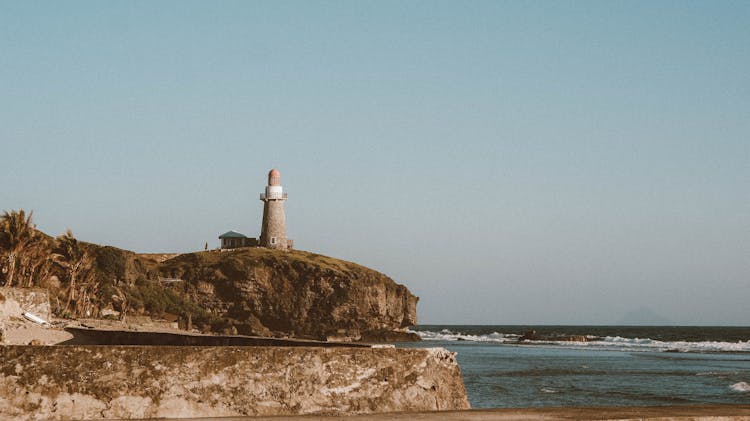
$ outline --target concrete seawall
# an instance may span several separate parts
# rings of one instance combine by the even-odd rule
[[[96,329],[76,327],[67,327],[66,331],[72,334],[74,338],[63,343],[67,345],[148,345],[171,346],[275,346],[298,347],[327,347],[370,348],[370,345],[347,342],[332,342],[297,339],[290,339],[236,335],[232,336],[223,335],[219,336],[215,335],[193,334],[182,331],[177,332],[133,331],[109,329]]]
[[[102,346],[72,346],[0,346],[0,419],[34,420],[38,419],[169,418],[257,415],[332,414],[360,414],[397,411],[455,410],[470,407],[454,354],[440,348],[429,349],[286,347]]]

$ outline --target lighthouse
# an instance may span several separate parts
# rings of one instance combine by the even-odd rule
[[[287,194],[281,185],[280,178],[280,172],[276,169],[272,169],[268,175],[268,183],[265,189],[265,193],[260,193],[260,199],[264,204],[261,232],[259,242],[261,247],[280,249],[291,249],[293,242],[286,237],[286,226],[285,219],[284,202],[287,198]]]

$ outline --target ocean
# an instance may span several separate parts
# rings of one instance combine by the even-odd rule
[[[750,404],[750,327],[638,327],[616,326],[509,326],[421,325],[411,328],[422,338],[423,342],[398,344],[405,347],[443,347],[456,352],[471,405],[476,408],[567,406],[641,406],[710,403]],[[518,342],[522,335],[533,330],[537,331],[533,340]],[[571,341],[582,337],[586,337],[586,342]]]

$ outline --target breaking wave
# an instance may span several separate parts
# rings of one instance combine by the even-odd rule
[[[731,389],[738,392],[750,392],[750,384],[749,384],[745,382],[739,382],[730,386]]]
[[[478,335],[455,332],[448,329],[443,329],[439,331],[420,330],[412,331],[427,341],[458,341],[489,342],[503,344],[547,345],[567,347],[616,350],[635,351],[688,352],[750,352],[750,340],[734,342],[710,341],[662,341],[646,338],[628,338],[617,336],[608,336],[600,337],[589,335],[585,336],[586,341],[578,340],[551,340],[550,339],[518,341],[522,335],[496,332]]]
[[[444,329],[438,332],[426,331],[412,331],[420,336],[424,340],[457,341],[490,342],[508,343],[509,342],[517,342],[521,335],[513,334],[504,334],[496,332],[490,333],[491,334],[478,335],[455,333],[447,329]]]

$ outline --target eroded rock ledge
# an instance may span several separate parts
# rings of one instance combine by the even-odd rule
[[[451,410],[469,408],[468,400],[454,353],[441,349],[262,347],[80,346],[0,346],[0,418],[26,420],[49,419],[75,419],[236,416],[241,415],[352,414],[400,411]]]

